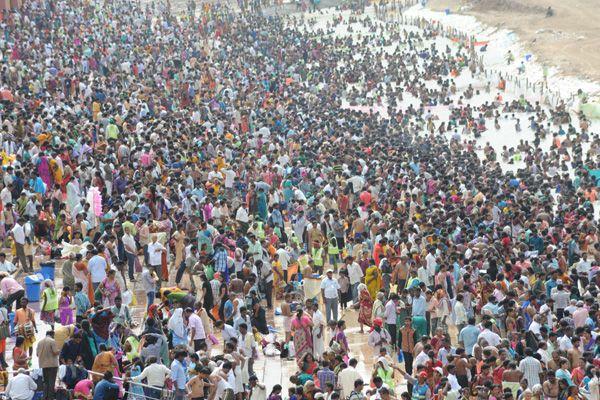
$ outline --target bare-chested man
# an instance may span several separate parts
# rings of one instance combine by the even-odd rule
[[[547,380],[543,382],[542,388],[544,396],[544,400],[557,400],[559,393],[559,385],[557,380],[555,376],[555,371],[547,371]]]

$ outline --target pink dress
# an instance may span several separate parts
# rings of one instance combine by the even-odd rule
[[[73,299],[71,296],[61,297],[59,303],[59,310],[61,325],[65,326],[73,324],[73,309],[72,311],[71,306]]]

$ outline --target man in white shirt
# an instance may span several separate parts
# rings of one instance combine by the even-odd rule
[[[150,269],[153,269],[157,277],[159,277],[159,287],[160,285],[160,281],[162,262],[162,253],[167,249],[158,241],[158,237],[155,233],[151,237],[151,241],[148,245],[148,260],[150,265]]]
[[[358,298],[358,286],[361,282],[362,277],[363,278],[364,274],[359,264],[355,262],[353,256],[349,256],[345,258],[345,263],[348,273],[351,287],[353,302],[357,302]]]
[[[23,226],[24,222],[24,218],[18,218],[18,219],[14,226],[11,230],[11,234],[14,240],[16,253],[16,257],[13,261],[13,263],[17,262],[21,264],[24,271],[27,272],[33,272],[33,268],[28,268],[27,263],[24,247],[26,242],[26,238],[24,228]]]
[[[488,345],[496,347],[501,343],[501,339],[499,335],[494,332],[491,331],[492,323],[491,321],[486,321],[484,324],[484,330],[480,333],[478,337],[478,342],[480,338],[484,338],[488,344]]]
[[[263,400],[267,398],[266,386],[263,384],[258,382],[258,378],[253,374],[249,379],[250,390],[249,393],[249,400]]]
[[[190,346],[194,348],[195,351],[200,351],[202,347],[206,340],[206,335],[202,321],[201,317],[197,314],[190,308],[186,308],[185,313],[188,320],[188,328],[190,331]]]
[[[0,252],[0,272],[7,272],[8,274],[12,274],[16,269],[15,265],[11,262],[7,260],[6,259],[6,255],[4,252]]]
[[[124,234],[122,240],[124,246],[128,267],[128,273],[130,281],[134,282],[134,277],[135,259],[137,256],[137,248],[134,237],[131,233],[131,229],[128,225],[124,229]]]
[[[131,380],[135,382],[141,382],[144,378],[147,380],[147,384],[151,386],[158,388],[153,390],[152,391],[152,396],[149,392],[147,395],[150,396],[160,398],[161,394],[161,391],[165,384],[166,379],[171,376],[171,370],[163,364],[158,363],[156,357],[149,357],[147,361],[146,366],[140,375],[133,377]]]
[[[5,394],[12,400],[29,400],[33,399],[37,386],[34,380],[26,373],[25,369],[21,368],[18,371],[16,376],[9,380],[5,390]]]
[[[356,369],[357,363],[358,363],[356,359],[352,358],[349,362],[348,366],[339,372],[338,377],[338,382],[341,388],[340,398],[346,399],[354,389],[354,382],[359,379],[361,379],[361,375]]]
[[[105,259],[99,255],[98,249],[92,249],[92,256],[88,262],[88,269],[90,273],[92,284],[95,291],[99,285],[106,277],[107,263]]]
[[[321,289],[322,297],[326,307],[326,317],[327,321],[338,321],[338,302],[340,286],[337,280],[333,279],[333,270],[329,269],[326,274],[327,276],[322,280],[321,285]]]
[[[280,261],[283,272],[283,276],[286,283],[288,279],[288,275],[287,272],[289,263],[291,259],[289,252],[285,249],[285,246],[282,242],[276,252],[278,256],[278,260]]]
[[[254,359],[253,355],[256,351],[256,344],[253,333],[249,332],[249,326],[245,323],[241,323],[239,327],[239,339],[238,348],[242,351],[244,356],[247,357],[248,365],[248,372],[250,375],[254,375],[253,365]]]

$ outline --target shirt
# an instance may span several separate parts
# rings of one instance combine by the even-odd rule
[[[396,323],[396,304],[391,300],[390,300],[386,303],[385,308],[384,315],[386,324],[393,325],[397,324]]]
[[[222,336],[224,344],[225,343],[229,341],[230,339],[235,338],[237,339],[239,334],[231,325],[227,324],[226,323],[223,327]]]
[[[92,282],[95,283],[99,283],[103,281],[106,277],[107,262],[104,258],[98,255],[94,255],[88,262],[88,269],[90,273]]]
[[[133,381],[141,382],[145,378],[148,384],[149,385],[162,388],[164,386],[166,378],[171,375],[171,370],[162,364],[154,363],[149,365],[143,370],[141,374],[132,378]]]
[[[129,252],[131,254],[135,254],[136,250],[136,245],[134,237],[130,234],[126,234],[122,236],[122,241],[125,248],[125,251]]]
[[[87,295],[81,291],[76,293],[74,297],[76,309],[76,315],[79,316],[83,316],[87,310],[91,308],[91,304]]]
[[[338,381],[341,388],[341,394],[340,398],[344,399],[350,395],[354,388],[354,382],[358,379],[362,378],[360,374],[355,368],[349,366],[338,373]]]
[[[103,400],[107,397],[108,393],[113,392],[118,394],[119,388],[117,384],[107,381],[103,379],[95,386],[93,400]]]
[[[4,277],[0,283],[0,289],[5,299],[6,298],[7,298],[11,295],[21,290],[24,290],[22,286],[14,279],[10,277]]]
[[[323,368],[317,372],[317,376],[320,384],[320,388],[321,390],[325,390],[326,384],[331,383],[335,388],[335,384],[336,378],[335,373],[328,368]]]
[[[424,317],[426,313],[426,306],[427,304],[425,296],[421,295],[417,298],[414,298],[412,302],[412,316],[420,316]]]
[[[523,373],[523,377],[527,380],[528,384],[528,388],[533,388],[533,386],[540,384],[539,375],[542,371],[541,363],[536,359],[530,356],[526,356],[519,364],[519,370]]]
[[[33,398],[37,385],[33,379],[28,375],[23,374],[19,374],[15,376],[8,380],[8,385],[6,386],[5,393],[13,400],[29,400]]]
[[[478,337],[478,338],[482,337],[483,338],[487,341],[488,345],[496,347],[501,343],[501,339],[499,335],[492,331],[488,329],[486,329],[480,333]]]
[[[459,342],[463,342],[467,355],[473,355],[473,348],[476,343],[480,333],[479,329],[473,325],[468,325],[460,331],[458,338]]]
[[[187,377],[183,366],[180,361],[174,360],[171,365],[171,378],[174,382],[175,388],[177,389],[184,390],[186,386],[187,381]]]
[[[150,265],[155,266],[160,266],[162,263],[162,251],[166,249],[164,247],[161,243],[157,242],[152,243],[152,242],[148,244],[148,251],[149,261]]]
[[[202,322],[202,320],[196,313],[192,313],[189,318],[188,321],[188,327],[190,331],[190,333],[193,328],[195,332],[194,337],[192,337],[192,340],[199,340],[204,339],[207,337],[206,336]]]
[[[320,288],[324,291],[324,295],[326,299],[334,299],[338,298],[338,291],[340,288],[338,281],[334,279],[331,279],[327,277],[322,280]]]
[[[11,229],[14,239],[17,244],[24,245],[25,243],[25,233],[23,228],[20,224],[16,223],[12,229]]]
[[[360,283],[361,279],[364,275],[364,274],[358,263],[354,262],[347,266],[347,269],[350,280],[351,285],[354,285]]]

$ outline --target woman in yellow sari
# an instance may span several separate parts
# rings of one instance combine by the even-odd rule
[[[382,276],[380,270],[372,261],[371,265],[367,269],[365,275],[365,282],[367,286],[368,291],[372,299],[374,300],[378,291],[379,291],[382,285]]]

